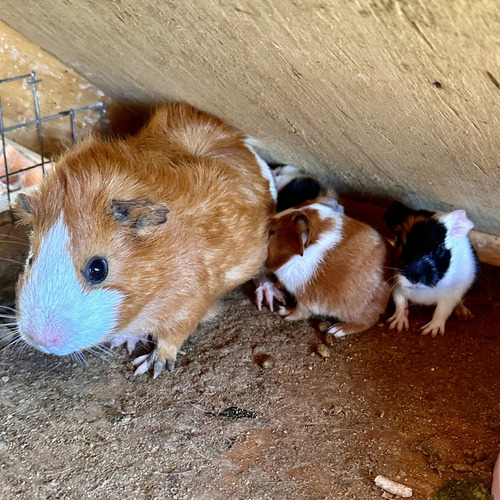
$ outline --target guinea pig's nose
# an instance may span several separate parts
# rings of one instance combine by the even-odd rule
[[[429,287],[432,287],[436,285],[438,281],[438,276],[435,267],[432,262],[424,258],[414,261],[403,268],[402,273],[412,284],[422,284]]]
[[[41,331],[31,331],[25,334],[29,342],[41,348],[49,349],[60,347],[63,343],[64,337],[61,328],[53,327],[55,328],[47,328]]]

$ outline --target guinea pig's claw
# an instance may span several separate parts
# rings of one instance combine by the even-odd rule
[[[174,370],[175,365],[175,361],[169,360],[161,360],[157,358],[157,354],[156,350],[152,352],[138,357],[133,360],[133,365],[138,367],[134,372],[134,376],[142,374],[148,371],[153,366],[153,378],[156,379],[161,373],[165,368],[170,372]]]
[[[134,372],[134,376],[142,374],[146,372],[150,367],[152,363],[152,352],[151,354],[147,354],[139,356],[132,361],[133,365],[137,367],[135,371]]]
[[[156,379],[161,373],[164,369],[166,365],[166,361],[161,361],[157,360],[154,362],[153,369],[153,378]]]
[[[445,331],[445,324],[440,321],[436,321],[432,320],[430,322],[425,325],[421,328],[421,335],[426,335],[430,334],[433,338],[437,336],[438,334],[443,335],[444,335]]]
[[[154,363],[153,368],[153,378],[156,379],[165,369],[170,372],[174,371],[175,365],[175,361],[169,360],[165,360],[161,361],[157,359]]]
[[[282,304],[285,305],[286,301],[284,293],[273,283],[269,281],[266,281],[256,288],[255,295],[256,293],[256,303],[259,310],[262,310],[263,299],[265,299],[270,311],[274,311],[274,299],[275,299]]]
[[[393,315],[395,316],[390,317],[387,321],[389,324],[389,329],[395,329],[399,332],[398,333],[402,331],[403,329],[405,330],[409,330],[409,324],[408,317],[406,316],[402,316],[404,317]]]

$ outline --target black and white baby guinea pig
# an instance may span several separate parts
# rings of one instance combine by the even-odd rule
[[[398,202],[394,202],[384,215],[384,220],[396,236],[395,254],[396,270],[393,297],[395,305],[395,314],[388,320],[391,328],[395,328],[399,331],[409,328],[408,313],[408,301],[423,305],[436,305],[431,321],[421,328],[422,334],[443,335],[445,330],[445,324],[452,312],[460,319],[470,319],[473,315],[463,303],[463,297],[474,282],[478,271],[478,261],[467,234],[473,227],[473,223],[468,219],[464,210],[457,210],[444,214],[423,210],[413,210]]]
[[[280,212],[293,207],[296,207],[306,202],[312,201],[320,197],[330,206],[338,212],[343,213],[343,207],[338,203],[336,192],[330,187],[324,185],[317,179],[294,166],[288,165],[271,167],[278,195],[276,212]]]

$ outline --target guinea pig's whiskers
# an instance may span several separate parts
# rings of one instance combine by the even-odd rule
[[[28,346],[24,340],[19,334],[18,332],[13,332],[1,340],[8,342],[3,346],[0,349],[13,348],[17,351],[17,357],[20,358],[20,354],[26,350]]]
[[[13,321],[10,323],[5,323],[2,321],[1,325],[9,325],[7,326],[17,325],[16,318],[14,315],[10,314],[1,314],[0,312],[0,318],[3,319],[8,319]]]
[[[390,286],[391,290],[391,293],[398,283],[398,278],[397,276],[393,276],[384,281]]]
[[[25,246],[29,248],[30,246],[29,244],[24,241],[20,240],[20,239],[16,241],[17,240],[7,239],[0,239],[0,244],[9,243],[17,245],[21,245]]]
[[[68,354],[68,358],[73,362],[74,362],[79,365],[87,365],[88,363],[83,352],[79,351],[75,351],[75,352]]]
[[[7,309],[4,311],[3,312],[1,308],[0,310],[0,317],[10,318],[14,318],[16,317],[14,311]]]
[[[386,269],[395,271],[399,271],[400,270],[396,267],[386,266],[382,266],[383,269]]]
[[[102,360],[107,361],[109,362],[113,356],[113,352],[108,349],[102,346],[102,345],[97,344],[85,349],[86,351]]]
[[[2,342],[6,342],[8,346],[9,345],[14,341],[18,341],[19,339],[17,338],[19,334],[19,332],[15,330],[13,330],[9,328],[1,328],[0,331],[0,341]]]
[[[24,265],[24,260],[21,260],[4,257],[0,257],[0,260],[8,262],[17,263],[15,264],[20,264]]]
[[[16,265],[11,267],[22,270],[23,268],[24,270],[24,261],[21,261],[13,259],[8,258],[0,257],[0,260],[14,264]]]
[[[11,311],[15,313],[16,311],[16,309],[15,308],[4,305],[0,305],[0,309],[5,309]]]

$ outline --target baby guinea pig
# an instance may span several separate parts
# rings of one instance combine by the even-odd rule
[[[432,320],[421,328],[422,334],[431,334],[434,338],[438,333],[444,335],[446,321],[453,311],[460,319],[469,319],[473,316],[461,300],[474,281],[478,270],[478,261],[467,234],[473,228],[473,223],[468,219],[464,210],[458,210],[444,214],[440,214],[423,210],[413,210],[395,201],[383,216],[387,224],[397,237],[395,255],[397,269],[393,298],[395,305],[395,313],[389,320],[391,328],[395,328],[399,331],[409,328],[408,313],[408,301],[424,305],[436,305]]]
[[[18,197],[18,211],[23,221],[32,226],[30,257],[18,283],[17,310],[20,335],[29,344],[44,352],[62,355],[88,350],[106,341],[116,345],[127,342],[130,351],[137,341],[152,337],[155,347],[152,352],[135,360],[136,374],[145,372],[152,366],[155,379],[165,367],[172,370],[180,346],[202,320],[214,315],[217,300],[228,291],[258,274],[266,258],[269,220],[275,209],[276,193],[270,169],[255,153],[242,133],[218,119],[181,102],[159,106],[146,125],[134,135],[119,139],[92,137],[82,142],[63,156],[35,193]]]
[[[328,332],[338,337],[363,331],[373,326],[385,310],[390,293],[387,270],[388,246],[384,239],[370,226],[343,215],[328,205],[323,204],[321,198],[316,201],[278,213],[271,219],[268,253],[266,267],[275,274],[284,287],[295,296],[297,303],[295,308],[282,307],[278,312],[288,320],[305,319],[313,315],[336,317],[342,323],[332,326]]]
[[[277,213],[289,208],[294,207],[321,197],[324,204],[328,203],[333,208],[338,212],[343,213],[343,207],[338,203],[336,194],[332,188],[323,186],[317,179],[307,174],[296,167],[289,165],[271,166],[272,172],[277,192]],[[261,310],[264,299],[271,311],[273,311],[275,299],[279,302],[284,305],[286,301],[285,295],[279,287],[265,272],[256,280],[256,303],[259,310]]]
[[[300,205],[305,202],[314,200],[319,197],[323,197],[325,201],[329,198],[332,206],[337,208],[339,212],[343,213],[343,207],[337,203],[337,195],[332,188],[323,186],[317,179],[307,174],[296,167],[289,165],[271,167],[277,191],[278,191],[277,212]]]

